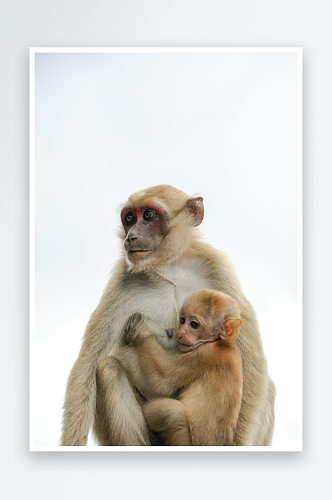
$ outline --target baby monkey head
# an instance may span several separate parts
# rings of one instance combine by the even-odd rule
[[[185,352],[191,351],[205,343],[218,341],[233,342],[237,338],[239,329],[241,323],[239,307],[236,301],[228,295],[221,292],[206,289],[202,289],[195,293],[186,300],[182,307],[180,314],[180,325],[175,337],[180,351]]]

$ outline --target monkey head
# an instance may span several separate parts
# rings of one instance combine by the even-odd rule
[[[181,254],[182,241],[187,235],[190,240],[190,231],[202,222],[204,215],[203,199],[199,197],[191,198],[180,190],[167,185],[160,185],[140,191],[131,196],[121,211],[121,220],[124,232],[124,246],[127,262],[134,271],[141,271],[152,265],[167,263]],[[186,239],[186,249],[188,246],[188,239]]]
[[[206,343],[221,340],[228,342],[235,341],[238,335],[239,328],[242,322],[239,318],[240,314],[237,302],[229,296],[221,292],[203,289],[198,291],[186,300],[182,307],[180,314],[180,325],[176,335],[179,350],[183,352],[189,352]]]

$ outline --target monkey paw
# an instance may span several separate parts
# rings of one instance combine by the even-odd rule
[[[141,328],[144,323],[144,316],[140,313],[137,312],[130,316],[126,321],[123,327],[122,332],[122,341],[124,345],[129,345],[134,343],[141,338]]]

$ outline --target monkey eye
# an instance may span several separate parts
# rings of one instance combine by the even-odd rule
[[[146,220],[150,220],[154,219],[155,215],[155,213],[154,212],[150,210],[146,210],[144,213],[144,219]]]
[[[190,323],[190,326],[194,329],[200,328],[199,327],[200,325],[198,321],[194,320],[193,319]]]
[[[130,223],[133,222],[134,218],[134,214],[131,212],[127,214],[125,218],[126,223]]]
[[[183,324],[185,323],[185,317],[181,316],[180,319],[180,323]]]

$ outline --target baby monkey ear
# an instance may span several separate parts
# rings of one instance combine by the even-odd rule
[[[224,321],[224,323],[223,328],[221,332],[220,337],[224,340],[229,342],[233,341],[237,338],[240,325],[243,323],[240,319],[228,319]]]

